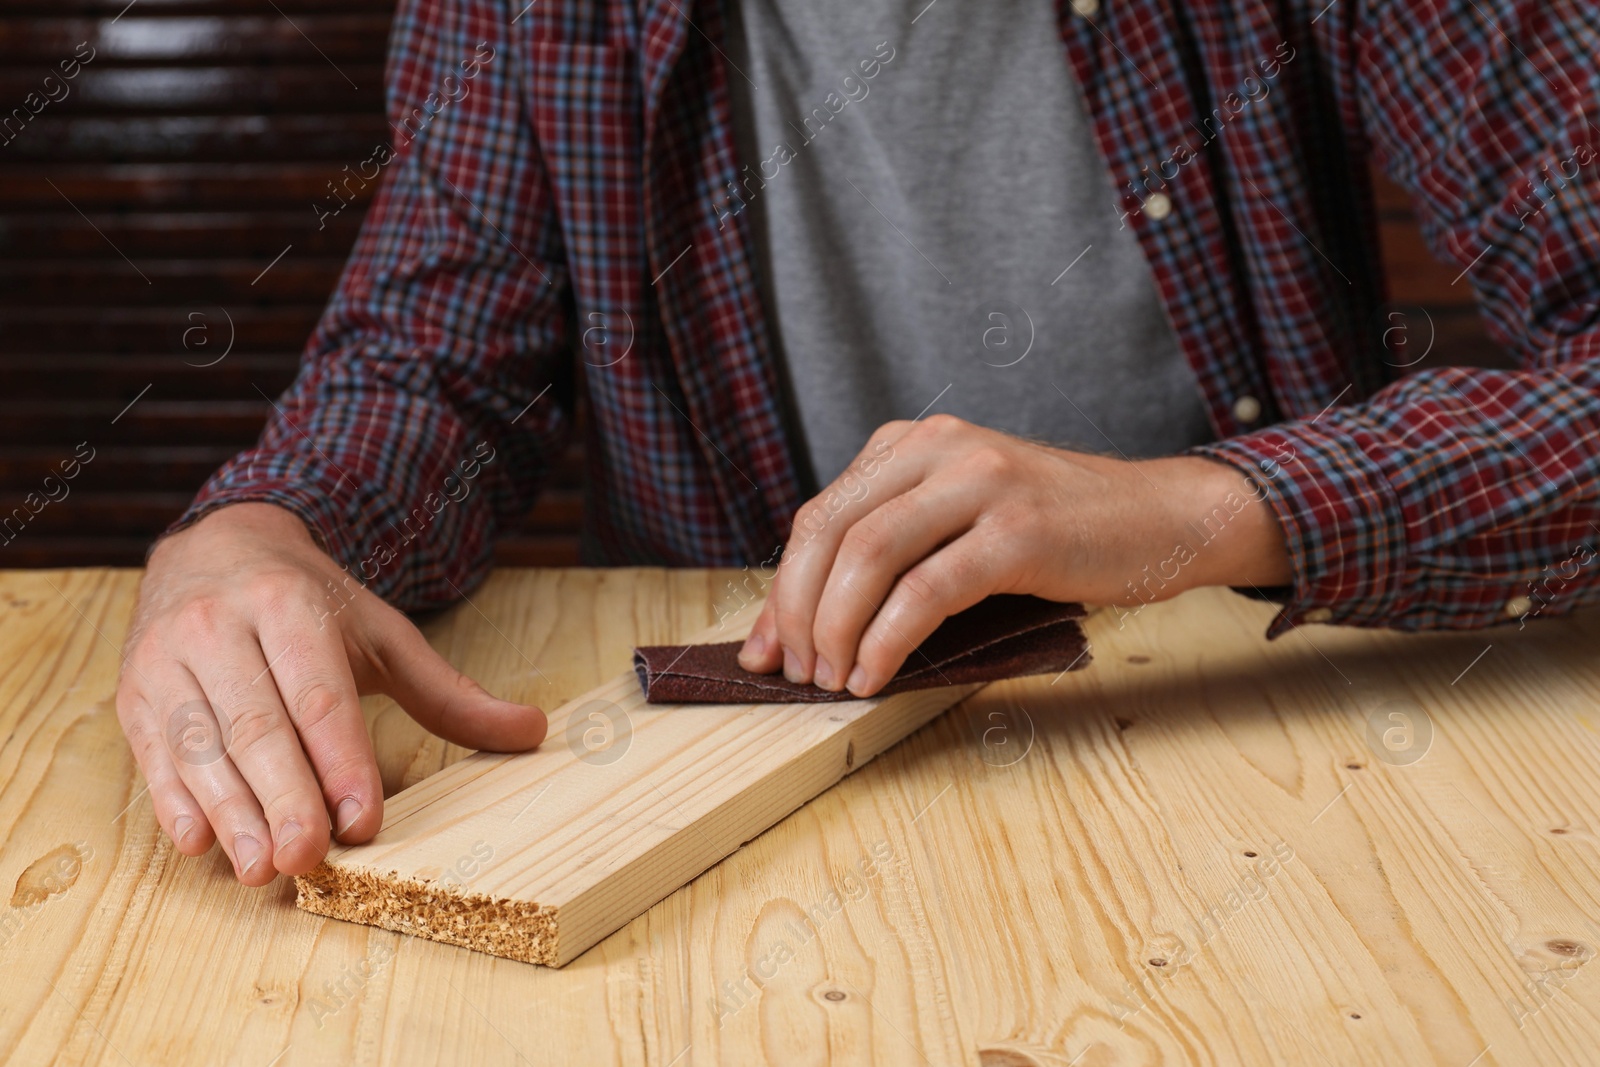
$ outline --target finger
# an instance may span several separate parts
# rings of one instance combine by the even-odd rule
[[[201,806],[179,777],[166,743],[154,706],[137,690],[119,690],[117,697],[118,715],[132,751],[144,777],[158,823],[180,853],[197,857],[208,850],[215,839],[209,822]]]
[[[220,720],[229,724],[228,756],[255,796],[271,830],[273,868],[284,874],[304,874],[325,857],[329,840],[329,818],[317,782],[257,639],[252,634],[193,662],[190,668]]]
[[[291,723],[303,766],[308,759],[310,766],[294,797],[293,810],[318,810],[323,815],[321,832],[308,835],[310,845],[324,856],[328,847],[327,826],[341,842],[356,843],[370,839],[381,827],[383,806],[382,786],[374,749],[361,709],[359,695],[343,633],[309,607],[301,614],[292,608],[263,614],[257,622],[261,651],[270,657],[271,679]]]
[[[497,699],[435,652],[418,629],[398,612],[383,615],[374,625],[375,657],[384,677],[382,688],[425,728],[448,741],[473,749],[496,751],[522,751],[536,747],[545,737],[548,723],[544,714],[538,707]]]
[[[782,667],[782,650],[778,642],[775,611],[776,607],[776,591],[782,571],[782,562],[768,585],[766,598],[748,637],[741,648],[738,658],[740,664],[745,670],[760,674],[770,674]]]
[[[168,750],[179,776],[202,808],[222,848],[233,863],[237,879],[245,885],[259,886],[271,881],[277,872],[271,861],[271,831],[254,794],[226,752],[231,731],[227,720],[218,718],[189,669],[175,660],[166,680],[169,686],[157,708],[158,714],[165,710]]]
[[[940,547],[971,528],[981,509],[980,494],[971,482],[935,478],[920,485],[878,507],[851,527],[842,540],[816,611],[813,637],[817,654],[815,680],[820,687],[834,691],[842,690],[856,660],[856,651],[867,628],[899,576]]]
[[[816,665],[812,633],[815,613],[838,547],[849,528],[864,515],[919,483],[925,472],[936,435],[928,433],[925,423],[906,431],[904,423],[891,423],[879,430],[854,461],[829,487],[797,511],[785,555],[785,580],[775,592],[775,617],[785,677],[794,682],[811,682]]]
[[[915,650],[947,617],[974,605],[996,590],[994,575],[998,572],[993,545],[977,533],[967,533],[901,575],[866,630],[855,655],[856,662],[846,686],[854,696],[870,696],[890,680]]]

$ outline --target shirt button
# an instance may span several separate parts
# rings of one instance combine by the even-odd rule
[[[1260,402],[1252,396],[1246,395],[1238,398],[1233,405],[1232,410],[1237,420],[1242,423],[1253,423],[1260,417],[1262,410]]]
[[[1072,0],[1072,9],[1079,15],[1087,18],[1092,16],[1099,10],[1099,0]]]
[[[1160,221],[1166,218],[1171,213],[1173,205],[1171,199],[1165,194],[1158,192],[1153,194],[1144,202],[1143,209],[1144,213],[1151,219],[1155,221]],[[1093,4],[1096,0],[1088,0]]]
[[[1517,596],[1506,602],[1503,611],[1509,618],[1520,618],[1532,610],[1533,604],[1531,599],[1526,596]]]
[[[1332,619],[1333,615],[1332,609],[1328,607],[1318,607],[1306,613],[1303,620],[1308,623],[1319,624],[1327,623]]]

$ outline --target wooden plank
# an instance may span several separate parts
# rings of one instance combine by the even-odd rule
[[[988,686],[713,867],[563,969],[532,966],[296,910],[286,880],[257,891],[238,886],[223,856],[177,857],[159,831],[110,704],[138,572],[0,573],[0,1058],[16,1064],[228,1064],[288,1067],[518,1067],[547,1062],[619,1067],[806,1067],[884,1064],[991,1067],[1110,1067],[1114,1064],[1436,1064],[1449,1067],[1592,1063],[1600,1043],[1600,809],[1593,780],[1600,755],[1600,612],[1483,632],[1412,635],[1318,626],[1266,642],[1272,608],[1216,589],[1189,594],[1121,621],[1109,611],[1089,619],[1094,670]],[[622,669],[634,644],[680,641],[705,627],[745,578],[738,570],[499,571],[465,603],[422,623],[432,645],[499,695],[554,707]],[[386,793],[420,782],[468,754],[429,736],[385,698],[364,699]],[[42,904],[5,906],[25,870],[77,841],[91,853]],[[1368,732],[1397,702],[1433,734],[1422,759],[1402,763]],[[1293,858],[1253,874],[1276,847]]]
[[[535,752],[512,755],[481,753],[406,791],[387,804],[383,828],[370,843],[333,849],[322,866],[297,880],[297,905],[306,910],[533,963],[562,966],[845,776],[981,687],[954,686],[836,704],[648,705],[631,670],[553,711],[549,739]],[[760,605],[753,604],[692,640],[732,640],[746,635]]]

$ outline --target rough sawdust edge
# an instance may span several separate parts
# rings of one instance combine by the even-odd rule
[[[296,876],[296,905],[306,912],[377,927],[529,963],[557,966],[559,949],[558,907],[451,890],[434,883],[402,876],[394,870],[382,875],[370,870],[354,870],[323,864],[304,875]]]

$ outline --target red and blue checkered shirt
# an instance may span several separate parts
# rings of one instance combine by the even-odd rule
[[[1590,0],[1279,0],[1057,0],[1064,59],[1079,79],[1098,142],[1220,439],[1199,450],[1260,477],[1288,539],[1295,576],[1274,632],[1305,619],[1409,628],[1476,627],[1533,611],[1553,614],[1600,596],[1592,545],[1600,535],[1600,260],[1600,9]],[[523,516],[570,429],[575,393],[588,396],[585,559],[600,564],[734,565],[772,559],[802,498],[753,267],[747,213],[724,225],[726,190],[737,177],[719,5],[688,0],[403,1],[394,27],[388,77],[395,152],[340,283],[262,440],[211,478],[180,525],[230,501],[267,500],[294,510],[357,577],[403,608],[452,602],[486,573],[497,528]],[[1458,268],[1518,369],[1402,368],[1392,349],[1367,163],[1373,155],[1413,196],[1432,249]]]

